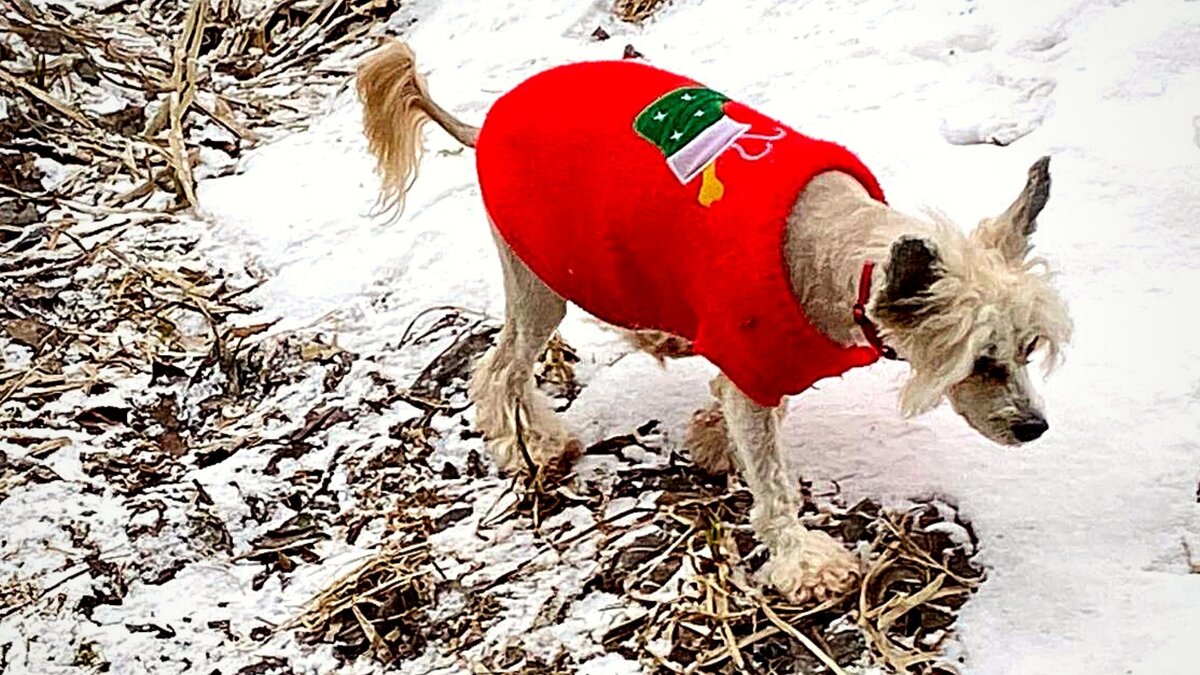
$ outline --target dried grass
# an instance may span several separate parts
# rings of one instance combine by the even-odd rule
[[[278,373],[255,376],[245,329],[229,327],[229,319],[249,310],[237,298],[255,287],[232,288],[222,277],[183,269],[193,242],[173,226],[186,217],[180,212],[199,207],[195,189],[200,152],[225,152],[231,172],[242,151],[278,130],[305,124],[309,111],[265,87],[288,84],[296,96],[343,86],[353,73],[313,64],[341,57],[348,63],[371,46],[362,38],[397,6],[392,0],[298,2],[277,0],[244,17],[235,1],[169,0],[119,4],[105,11],[73,13],[23,0],[12,0],[0,16],[0,93],[9,104],[0,129],[0,291],[0,336],[32,349],[28,365],[0,369],[0,424],[7,433],[10,419],[28,419],[20,425],[76,427],[78,420],[55,421],[21,413],[76,390],[88,392],[135,372],[151,372],[195,384],[216,375],[224,380],[223,399],[255,398]],[[206,437],[197,461],[211,464],[262,438],[217,435]],[[50,189],[44,188],[36,159],[47,158],[62,164],[66,178]],[[135,489],[148,472],[116,470],[101,456],[97,471],[117,471]],[[43,471],[6,472],[4,483],[39,479]],[[177,432],[160,445],[186,454]],[[77,294],[87,302],[60,303],[62,293]],[[330,375],[332,381],[345,374],[345,359]],[[114,462],[137,466],[119,451]],[[98,113],[96,100],[118,110]],[[248,386],[255,395],[241,397]]]
[[[61,185],[51,196],[61,205],[72,205],[66,198],[86,196],[91,210],[111,213],[165,188],[175,193],[178,207],[197,208],[194,171],[200,147],[215,142],[199,137],[209,121],[227,131],[235,140],[221,147],[235,157],[262,138],[268,128],[292,129],[307,124],[307,111],[265,88],[288,84],[298,96],[307,88],[342,86],[352,73],[348,63],[371,46],[363,39],[399,6],[398,0],[325,0],[310,3],[276,0],[252,16],[242,16],[237,3],[200,0],[153,2],[109,11],[69,15],[22,0],[13,0],[9,11],[0,16],[0,28],[18,38],[11,62],[0,52],[0,90],[18,102],[6,121],[0,121],[0,138],[7,146],[83,167],[71,191]],[[102,82],[130,95],[126,108],[102,115],[86,108],[86,100]],[[345,51],[346,67],[312,68],[315,63]],[[104,191],[116,178],[125,178],[135,187]],[[139,98],[151,104],[144,113]]]
[[[535,376],[538,384],[545,391],[556,398],[565,399],[568,404],[559,410],[565,410],[576,397],[581,389],[575,375],[573,364],[579,362],[579,357],[571,346],[556,332],[552,336],[543,350],[536,367]]]
[[[887,512],[866,501],[850,509],[817,511],[811,501],[806,507],[808,526],[824,530],[856,547],[864,562],[863,580],[858,591],[817,606],[797,607],[752,579],[766,557],[747,527],[750,495],[744,489],[725,493],[719,484],[695,482],[687,472],[675,470],[666,473],[638,472],[624,490],[667,489],[654,522],[660,534],[644,535],[634,542],[622,541],[623,532],[612,534],[610,546],[615,549],[597,581],[602,589],[623,594],[639,603],[645,613],[610,630],[604,641],[607,647],[654,664],[664,672],[689,673],[810,672],[821,667],[838,674],[845,668],[877,663],[897,673],[953,673],[938,655],[956,611],[982,581],[982,571],[968,562],[968,552],[952,543],[948,535],[924,530],[940,519],[937,506],[922,503],[904,512]]]
[[[647,19],[666,5],[668,0],[616,0],[613,11],[621,20],[632,23],[639,23]]]
[[[332,643],[338,652],[351,657],[369,650],[384,663],[420,654],[425,646],[422,627],[426,619],[426,610],[435,599],[434,573],[426,543],[408,544],[388,544],[316,597],[302,615],[285,625],[285,629],[298,629],[300,637],[306,641]]]

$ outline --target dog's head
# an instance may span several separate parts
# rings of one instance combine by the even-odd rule
[[[1040,358],[1047,372],[1057,363],[1062,345],[1068,340],[1072,328],[1064,302],[1051,285],[1045,262],[1029,255],[1038,217],[1050,194],[1049,158],[1043,158],[1030,167],[1027,185],[1013,204],[999,216],[983,220],[969,236],[944,221],[935,222],[931,234],[904,236],[892,243],[885,269],[886,282],[872,298],[871,314],[879,324],[884,340],[911,364],[911,377],[902,390],[901,409],[907,416],[927,411],[948,397],[956,411],[977,431],[999,444],[1016,445],[1037,439],[1049,428],[1027,370],[1031,361]]]

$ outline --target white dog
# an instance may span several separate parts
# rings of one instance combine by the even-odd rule
[[[365,132],[383,178],[383,202],[399,208],[419,162],[422,124],[430,118],[466,146],[476,147],[481,189],[498,244],[506,294],[506,320],[497,345],[479,364],[470,386],[478,423],[501,470],[521,471],[524,451],[541,465],[580,447],[537,392],[532,375],[535,360],[564,315],[566,300],[637,334],[638,342],[660,356],[695,352],[712,360],[723,372],[711,385],[720,407],[697,415],[689,443],[697,463],[717,471],[739,465],[755,498],[751,525],[772,554],[764,573],[770,584],[798,601],[846,592],[859,573],[856,558],[825,533],[806,530],[798,520],[798,499],[777,434],[784,395],[882,356],[906,360],[912,369],[899,403],[905,416],[928,411],[947,398],[967,423],[994,442],[1010,445],[1033,441],[1049,428],[1025,370],[1035,349],[1052,365],[1072,329],[1064,303],[1049,283],[1042,261],[1029,258],[1029,241],[1049,194],[1048,157],[1030,167],[1026,188],[1003,214],[983,220],[969,236],[939,219],[921,220],[889,209],[871,173],[841,147],[816,141],[692,81],[638,63],[620,62],[566,66],[534,77],[497,101],[481,130],[459,121],[430,99],[407,46],[393,41],[367,58],[359,68],[358,91],[364,105]]]

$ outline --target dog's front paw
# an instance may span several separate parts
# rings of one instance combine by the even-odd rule
[[[809,531],[804,534],[802,546],[774,552],[760,573],[765,581],[794,602],[801,603],[813,600],[820,602],[842,595],[853,589],[860,576],[860,570],[857,558],[829,535],[819,531]]]

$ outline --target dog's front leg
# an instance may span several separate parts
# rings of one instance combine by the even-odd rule
[[[762,407],[744,395],[722,375],[712,386],[721,402],[731,438],[738,454],[743,475],[754,498],[750,519],[757,536],[768,547],[771,557],[762,572],[767,582],[794,600],[823,599],[845,593],[853,585],[859,570],[856,557],[823,532],[806,530],[798,519],[799,500],[795,483],[790,476],[778,437],[778,427],[782,409]]]

